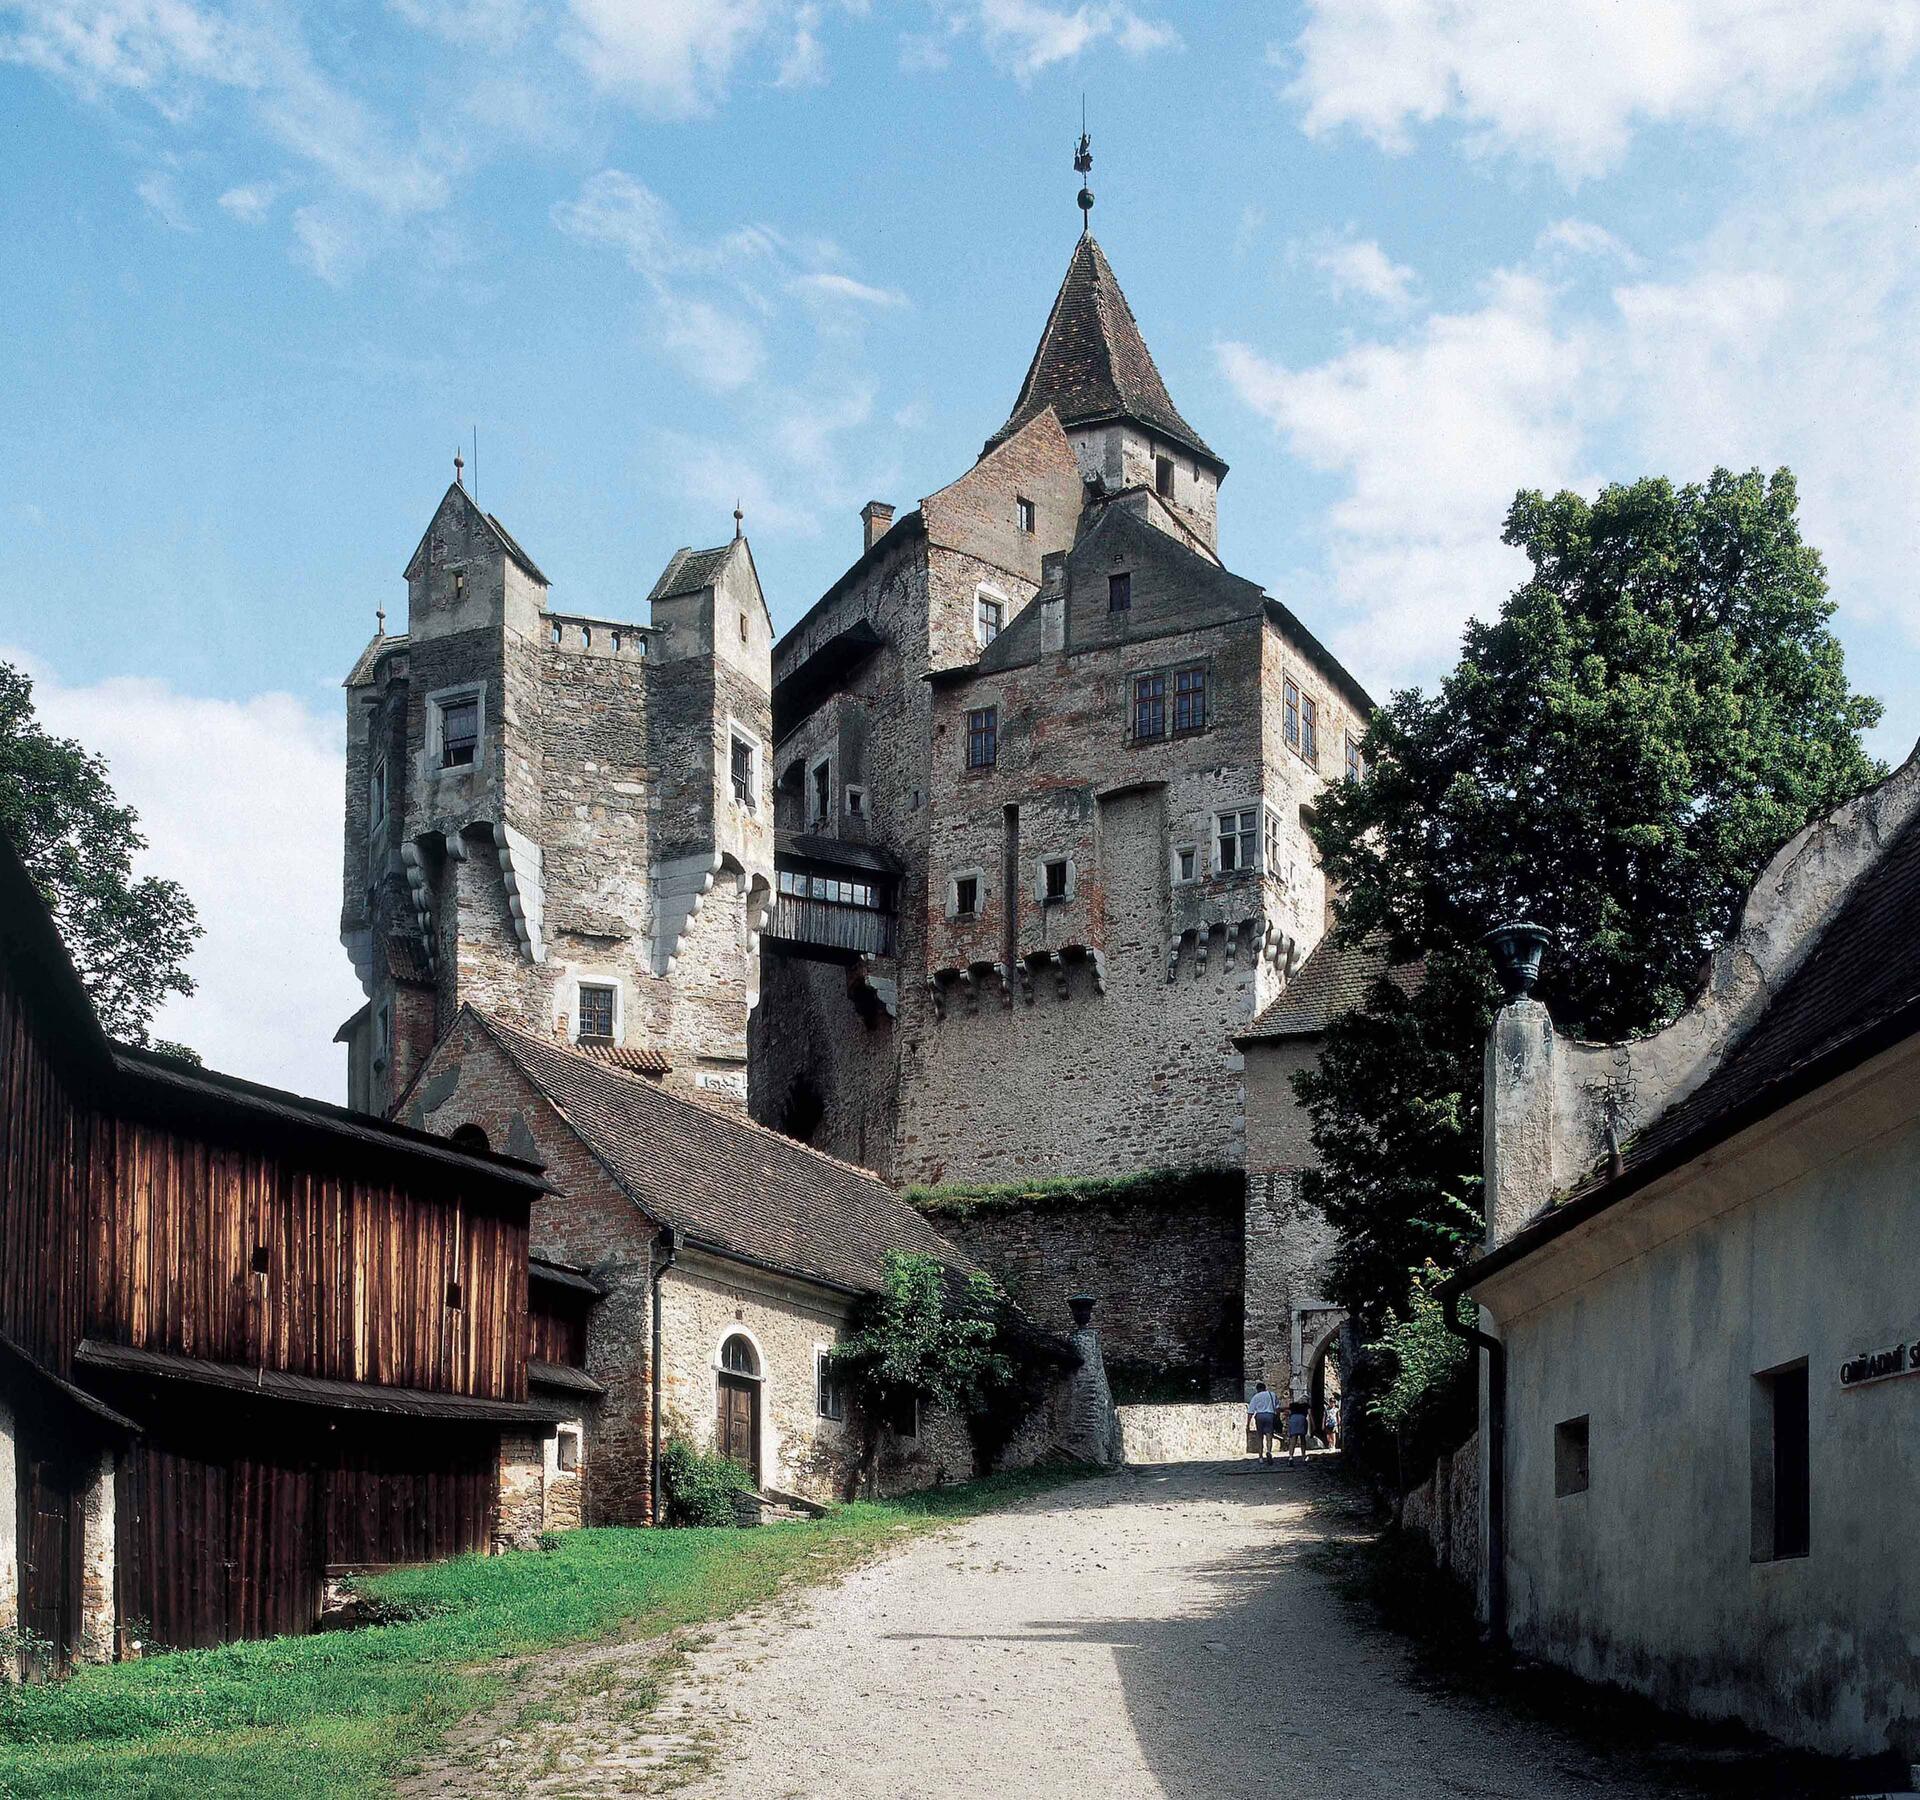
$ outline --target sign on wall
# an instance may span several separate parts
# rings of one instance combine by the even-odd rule
[[[1844,1359],[1839,1365],[1839,1381],[1842,1388],[1858,1387],[1897,1376],[1920,1373],[1920,1338],[1853,1354]]]

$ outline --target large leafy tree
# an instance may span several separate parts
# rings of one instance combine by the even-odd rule
[[[1533,569],[1493,623],[1469,623],[1458,664],[1436,693],[1398,692],[1365,734],[1366,776],[1327,793],[1311,826],[1329,878],[1342,893],[1341,935],[1384,940],[1394,961],[1425,960],[1426,982],[1411,996],[1387,982],[1328,1031],[1319,1068],[1296,1079],[1322,1163],[1305,1186],[1339,1230],[1336,1289],[1369,1329],[1406,1306],[1411,1271],[1429,1258],[1452,1265],[1478,1230],[1481,1048],[1496,996],[1478,938],[1494,924],[1528,917],[1552,936],[1542,993],[1562,1030],[1605,1039],[1662,1027],[1685,1006],[1761,864],[1788,836],[1876,778],[1860,737],[1880,716],[1878,703],[1850,690],[1819,554],[1800,539],[1793,476],[1717,472],[1702,486],[1651,479],[1603,490],[1597,499],[1521,492],[1508,515],[1504,541],[1525,550]]]
[[[114,1037],[146,1044],[152,1015],[168,996],[193,991],[185,960],[201,931],[194,907],[182,888],[172,880],[133,874],[133,856],[146,847],[135,812],[117,801],[103,760],[76,742],[47,734],[34,713],[31,681],[22,671],[0,662],[0,831],[11,841],[48,905],[105,1029]]]

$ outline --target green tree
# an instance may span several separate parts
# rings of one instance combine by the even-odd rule
[[[110,785],[105,761],[76,742],[48,735],[34,714],[31,679],[11,665],[0,663],[0,830],[11,842],[48,905],[106,1032],[118,1038],[145,1045],[153,1014],[168,996],[193,991],[185,960],[201,932],[194,907],[182,888],[172,880],[133,874],[133,857],[146,847],[134,810],[119,803]]]
[[[1342,893],[1339,933],[1347,942],[1382,937],[1394,962],[1425,961],[1426,982],[1411,998],[1383,981],[1360,1007],[1329,1026],[1319,1067],[1296,1078],[1322,1162],[1304,1187],[1339,1229],[1335,1290],[1369,1332],[1406,1305],[1411,1271],[1429,1257],[1452,1267],[1479,1228],[1481,1048],[1497,995],[1478,939],[1494,924],[1528,917],[1551,934],[1542,992],[1562,1030],[1604,1039],[1660,1028],[1685,1006],[1761,864],[1787,838],[1877,777],[1860,741],[1881,709],[1848,685],[1819,554],[1800,539],[1793,476],[1716,472],[1705,485],[1678,487],[1658,478],[1604,489],[1596,500],[1521,492],[1503,533],[1533,564],[1495,622],[1468,624],[1459,663],[1434,694],[1399,692],[1368,726],[1364,779],[1328,790],[1311,825],[1329,879]]]
[[[978,1457],[1007,1413],[1020,1409],[1025,1384],[1022,1361],[1005,1342],[1006,1296],[990,1276],[976,1272],[961,1279],[930,1253],[889,1252],[885,1260],[885,1287],[856,1306],[847,1337],[832,1352],[835,1372],[853,1405],[861,1430],[861,1455],[847,1487],[850,1498],[872,1467],[886,1422],[907,1405],[927,1402],[969,1420]]]

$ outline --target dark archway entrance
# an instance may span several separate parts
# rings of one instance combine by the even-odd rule
[[[760,1478],[761,1414],[760,1397],[761,1383],[757,1356],[751,1343],[743,1334],[734,1334],[723,1343],[716,1383],[715,1452],[746,1466],[757,1484]]]

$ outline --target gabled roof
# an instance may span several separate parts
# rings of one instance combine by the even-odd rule
[[[680,1230],[689,1244],[843,1290],[872,1292],[881,1286],[888,1251],[929,1253],[956,1270],[975,1266],[875,1176],[730,1112],[681,1097],[476,1009],[464,1008],[524,1076],[543,1093],[614,1179],[649,1216]]]
[[[515,562],[533,579],[545,587],[551,585],[540,569],[495,516],[482,510],[462,485],[457,482],[451,485],[432,515],[436,520],[450,499],[456,499],[485,526],[503,552]],[[432,534],[432,519],[403,571],[410,580]]]
[[[377,632],[360,654],[342,685],[349,688],[365,685],[371,681],[374,669],[381,657],[392,651],[406,648],[409,640],[406,633],[390,634],[383,631]]]
[[[683,547],[675,551],[648,596],[650,601],[696,593],[717,583],[724,567],[739,540],[734,540],[725,545],[704,550]]]
[[[984,446],[990,450],[1051,405],[1066,427],[1124,418],[1143,424],[1225,471],[1225,465],[1176,409],[1108,261],[1089,232],[1079,239],[1010,417]]]
[[[1422,983],[1425,965],[1421,962],[1389,966],[1384,935],[1374,935],[1359,944],[1345,944],[1330,934],[1322,939],[1282,992],[1235,1040],[1238,1045],[1316,1036],[1324,1032],[1331,1021],[1361,1004],[1381,977],[1386,977],[1405,993],[1412,994]]]

